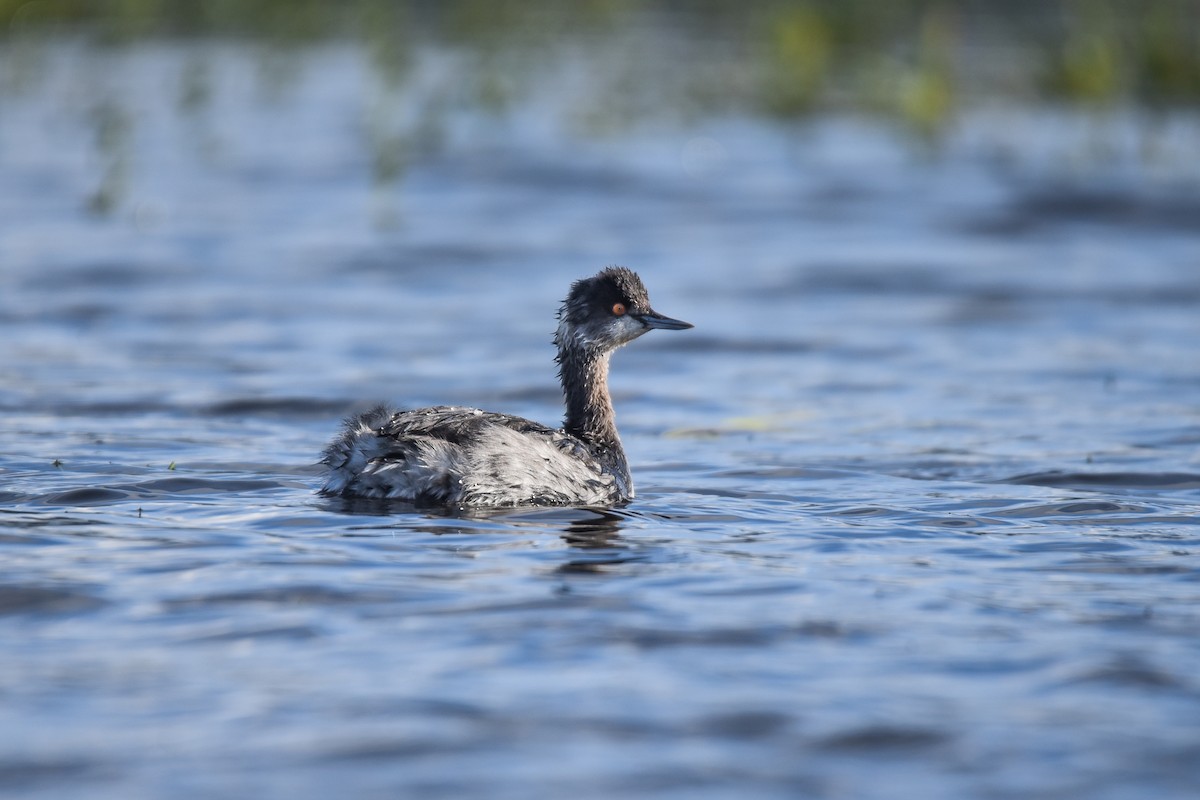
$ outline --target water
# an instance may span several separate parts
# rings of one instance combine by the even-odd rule
[[[971,113],[931,152],[868,120],[835,116],[792,125],[729,117],[653,122],[589,136],[578,128],[580,98],[553,81],[498,117],[467,108],[442,109],[429,146],[351,46],[327,45],[283,56],[225,42],[96,49],[65,38],[21,57],[37,77],[5,93],[0,121],[0,409],[0,791],[15,798],[520,796],[1053,798],[1193,797],[1200,780],[1200,371],[1200,195],[1192,161],[1172,157],[1195,143],[1196,121],[1172,116],[1156,132],[1159,159],[1142,160],[1136,117],[1089,118],[1033,109]],[[570,281],[611,262],[639,269],[660,312],[695,322],[695,331],[651,334],[615,356],[613,390],[640,497],[624,510],[534,510],[462,518],[320,499],[315,459],[343,415],[374,401],[472,404],[552,422],[561,414],[551,359],[552,316]],[[364,148],[380,115],[398,131],[394,147]],[[399,150],[408,154],[399,172],[379,165]]]

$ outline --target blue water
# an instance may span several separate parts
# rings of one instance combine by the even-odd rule
[[[6,57],[25,66],[4,88],[0,142],[0,793],[14,797],[666,797],[1187,798],[1200,786],[1200,181],[1184,153],[1199,140],[1195,119],[1174,117],[1153,127],[1158,156],[1146,161],[1137,118],[1022,109],[971,113],[932,148],[874,120],[839,117],[787,124],[744,118],[661,120],[589,132],[590,98],[552,82],[501,115],[436,104],[439,54],[428,54],[426,94],[380,87],[356,49],[338,44],[282,55],[222,42],[100,48],[56,39]],[[695,331],[650,334],[614,357],[612,390],[640,496],[623,510],[534,510],[461,518],[319,498],[316,457],[345,414],[374,402],[472,404],[552,423],[561,416],[550,342],[554,311],[571,281],[612,262],[639,269],[660,312],[696,323]],[[370,143],[382,136],[406,153],[401,173],[382,172]]]

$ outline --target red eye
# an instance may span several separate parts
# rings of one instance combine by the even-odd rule
[[[626,311],[626,306],[622,303],[618,302],[613,305],[611,309],[612,314],[619,317],[625,315]]]

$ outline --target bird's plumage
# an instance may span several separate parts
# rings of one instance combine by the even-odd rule
[[[568,434],[517,416],[485,412],[471,408],[442,406],[408,411],[394,411],[382,406],[347,420],[343,435],[331,442],[322,459],[330,471],[323,493],[408,501],[420,506],[499,507],[529,505],[612,505],[633,492],[621,475],[604,471],[604,465],[582,441]]]

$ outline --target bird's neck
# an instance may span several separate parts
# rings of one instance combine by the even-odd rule
[[[597,352],[576,346],[574,342],[560,343],[558,360],[566,406],[565,431],[595,448],[613,451],[623,462],[624,456],[615,422],[615,415],[608,388],[609,352]]]

